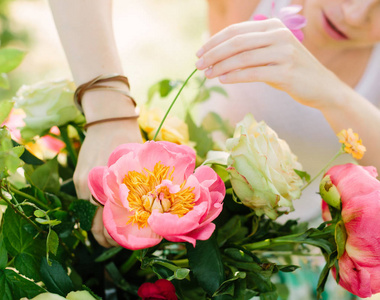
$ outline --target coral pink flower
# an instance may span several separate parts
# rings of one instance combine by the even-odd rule
[[[42,146],[54,152],[54,153],[58,153],[66,146],[64,142],[59,139],[56,138],[49,135],[44,135],[46,136],[41,137],[38,141]],[[57,126],[53,126],[50,130],[50,133],[54,134],[58,136],[60,135],[60,131],[58,127]]]
[[[352,293],[360,297],[369,297],[373,294],[380,292],[380,224],[379,218],[380,204],[380,183],[376,178],[378,174],[374,167],[364,167],[352,164],[346,164],[333,167],[327,172],[330,176],[332,182],[337,188],[341,196],[342,206],[342,219],[344,223],[347,234],[346,246],[345,251],[339,261],[339,273],[340,279],[339,284]],[[322,205],[324,221],[331,220],[327,205]]]
[[[161,299],[170,300],[176,300],[178,299],[175,292],[175,288],[173,284],[169,281],[165,279],[160,279],[153,283],[146,283],[142,284],[138,290],[138,296],[142,298],[144,300],[157,300]]]
[[[281,8],[277,13],[275,10],[275,5],[272,1],[272,17],[280,19],[289,30],[294,34],[299,41],[303,41],[304,35],[301,29],[306,26],[306,18],[298,13],[302,10],[302,5],[292,5]],[[259,14],[252,17],[254,21],[265,20],[269,18],[264,15]]]
[[[20,109],[12,109],[12,110],[7,119],[0,125],[5,125],[8,129],[11,135],[12,139],[19,143],[24,143],[21,136],[20,129],[26,124],[23,120],[26,116],[24,112]],[[38,146],[42,146],[56,154],[58,154],[65,146],[64,142],[54,137],[47,135],[40,137],[37,141],[40,145]],[[50,130],[50,132],[56,135],[60,135],[59,127],[53,126]]]
[[[134,250],[150,247],[157,244],[164,238],[173,242],[189,242],[195,246],[196,240],[205,240],[209,238],[216,227],[212,222],[221,212],[225,189],[224,183],[212,169],[206,166],[201,166],[194,171],[195,163],[195,153],[190,147],[167,142],[159,142],[149,141],[143,144],[124,144],[116,148],[110,156],[107,165],[92,169],[88,179],[89,187],[93,196],[104,205],[103,219],[105,227],[113,239],[123,247]]]

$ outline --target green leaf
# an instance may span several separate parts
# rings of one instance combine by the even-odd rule
[[[36,170],[32,173],[31,178],[32,183],[41,190],[44,191],[54,193],[54,194],[58,192],[60,188],[59,176],[58,171],[58,163],[57,158],[55,158],[36,168]]]
[[[20,157],[21,161],[22,159],[26,164],[35,165],[40,165],[44,164],[44,161],[41,160],[32,154],[31,154],[26,148]],[[15,146],[19,146],[21,145],[12,140],[13,145]]]
[[[12,270],[8,269],[3,269],[5,270],[0,270],[0,300],[11,300],[20,299],[26,297],[30,299],[38,295],[38,294],[46,292],[46,290],[34,283],[21,276]]]
[[[184,279],[189,275],[190,271],[189,269],[185,268],[181,268],[177,269],[174,273],[174,278],[179,280],[183,280]]]
[[[218,238],[218,243],[221,247],[224,243],[226,243],[228,239],[232,237],[240,231],[241,227],[241,220],[242,216],[235,215],[226,222],[219,230],[217,240]]]
[[[4,223],[3,227],[4,243],[9,254],[15,258],[14,263],[15,267],[24,275],[35,280],[41,280],[38,271],[41,259],[45,254],[44,242],[40,239],[36,238],[25,229],[29,224],[26,220],[22,218],[11,209],[7,209],[4,215]]]
[[[53,220],[38,218],[34,219],[39,223],[45,225],[55,226],[60,224],[62,222],[58,220]]]
[[[156,93],[159,93],[161,98],[163,98],[169,95],[172,90],[180,84],[183,82],[179,81],[173,81],[168,79],[164,79],[151,86],[148,90],[148,95],[146,104],[148,107],[153,99],[153,98]]]
[[[198,155],[203,158],[205,157],[208,151],[212,149],[213,143],[210,134],[201,127],[198,127],[194,122],[190,114],[188,112],[185,119],[185,121],[188,125],[189,135],[189,139],[194,142],[196,143],[195,149],[196,149]]]
[[[220,86],[213,86],[209,88],[210,93],[211,92],[215,92],[225,96],[226,97],[228,97],[228,94],[225,89]]]
[[[335,240],[337,245],[337,249],[338,255],[337,253],[337,257],[339,260],[344,253],[346,244],[347,236],[347,235],[344,223],[341,219],[336,225],[335,230]]]
[[[45,217],[46,215],[47,214],[43,211],[39,210],[35,210],[34,213],[35,216],[39,218]]]
[[[197,241],[195,249],[191,244],[186,244],[187,251],[189,260],[189,264],[194,275],[199,284],[209,295],[213,295],[222,283],[224,280],[224,270],[219,249],[216,240],[215,235],[212,235],[208,240],[204,241]]]
[[[7,74],[5,73],[0,73],[0,88],[7,90],[9,90],[10,86],[9,80]]]
[[[254,261],[253,258],[241,250],[236,248],[226,248],[224,251],[225,254],[229,257],[237,261],[244,262],[252,262]]]
[[[8,255],[3,239],[3,234],[4,233],[0,232],[0,269],[4,269],[6,267],[8,260]]]
[[[10,100],[3,100],[1,101],[0,102],[0,124],[1,124],[6,120],[12,109],[14,105],[14,101]],[[1,84],[0,86],[1,88]]]
[[[57,254],[57,252],[59,244],[59,239],[57,234],[54,230],[50,229],[49,232],[47,240],[47,245],[49,252],[50,252],[55,255]]]
[[[214,112],[211,112],[206,115],[202,121],[202,126],[206,131],[211,132],[220,130],[221,131],[228,137],[232,136],[234,132],[234,129],[227,120],[223,120],[220,115],[219,115]]]
[[[7,48],[5,49],[0,49],[0,73],[7,73],[11,71],[17,67],[22,61],[25,55],[25,52],[17,49],[13,49]]]
[[[307,172],[300,170],[294,169],[295,173],[302,179],[303,179],[307,182],[311,181],[310,180],[310,176]]]
[[[239,280],[240,279],[245,279],[247,273],[238,271],[233,274],[233,278],[231,278],[223,282],[222,284],[214,294],[213,297],[220,295],[228,294],[229,295],[234,296],[235,292],[235,281]]]
[[[45,284],[48,291],[52,293],[56,293],[64,297],[70,292],[74,290],[73,284],[67,273],[61,265],[55,260],[51,260],[52,265],[50,267],[46,259],[42,259],[41,264],[40,271],[42,280]]]
[[[107,260],[113,257],[121,251],[123,250],[123,247],[115,247],[108,249],[95,259],[95,262],[102,262]]]
[[[73,202],[72,202],[69,208],[79,220],[81,228],[86,231],[87,231],[91,230],[92,222],[98,207],[86,200],[78,200]]]

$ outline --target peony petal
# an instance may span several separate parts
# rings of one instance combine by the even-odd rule
[[[256,14],[258,15],[254,15],[253,18],[254,21],[259,21],[268,19],[268,17],[264,15],[260,14]]]
[[[111,202],[107,202],[104,207],[103,216],[103,220],[105,227],[112,238],[120,245],[125,248],[133,250],[137,250],[146,248],[154,246],[158,244],[162,239],[162,237],[153,232],[151,228],[148,226],[139,229],[137,225],[135,224],[128,223],[129,217],[133,215],[129,210],[116,205]]]
[[[104,205],[107,201],[108,197],[105,193],[103,185],[103,179],[104,175],[107,171],[107,167],[99,166],[101,167],[96,167],[92,169],[89,173],[88,178],[88,185],[91,193],[95,198],[97,200]]]
[[[297,14],[302,10],[302,6],[300,5],[290,5],[285,7],[284,7],[280,9],[278,13],[274,14],[277,15],[275,16],[282,19],[283,18],[288,16],[292,16]]]
[[[364,268],[362,268],[356,264],[350,258],[345,252],[339,261],[339,275],[340,277],[339,284],[344,288],[350,292],[362,298],[366,298],[372,296],[371,287],[371,274]],[[333,274],[336,278],[336,271],[334,267]]]
[[[291,30],[294,36],[301,42],[303,41],[304,37],[304,35],[302,31],[300,30]]]
[[[121,184],[128,173],[130,171],[142,172],[143,168],[140,163],[135,157],[133,153],[131,152],[120,157],[114,164],[109,167],[110,172],[111,172],[115,175],[115,179],[117,184]]]
[[[158,211],[154,211],[149,218],[148,222],[153,231],[167,239],[171,236],[184,235],[189,232],[199,227],[199,222],[203,215],[204,215],[207,208],[207,203],[203,202],[198,205],[194,206],[193,210],[189,211],[187,214],[182,217],[180,217],[177,215],[169,213],[159,213]]]
[[[306,18],[300,15],[294,15],[296,16],[286,17],[282,19],[281,19],[285,26],[286,26],[291,30],[299,30],[306,26],[307,22]]]
[[[380,266],[380,242],[379,238],[380,234],[380,226],[370,225],[378,223],[378,213],[380,210],[380,190],[376,190],[371,193],[354,197],[342,203],[342,218],[345,224],[346,231],[348,236],[346,243],[346,251],[350,257],[363,267],[367,267]]]
[[[131,153],[135,156],[138,151],[142,148],[143,144],[137,143],[130,143],[126,144],[123,144],[117,147],[111,154],[108,160],[108,167],[109,167],[115,163],[118,159],[127,154]]]
[[[192,174],[195,166],[195,153],[190,147],[183,145],[178,145],[173,143],[165,142],[155,142],[151,141],[145,143],[143,149],[138,153],[138,157],[141,162],[144,162],[144,168],[149,170],[153,170],[154,166],[159,162],[166,166],[174,167],[173,178],[174,178],[173,183],[177,184],[181,184],[186,178]]]

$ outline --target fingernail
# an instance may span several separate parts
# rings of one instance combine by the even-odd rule
[[[197,64],[195,64],[198,69],[201,68],[202,68],[203,64],[204,64],[204,60],[203,57],[199,59],[196,63]]]
[[[203,48],[201,48],[196,52],[196,56],[199,57],[201,57],[202,56],[204,52]]]
[[[226,81],[227,77],[226,75],[222,75],[218,77],[221,82],[222,82]]]
[[[210,68],[205,71],[205,76],[210,76],[212,73],[212,68]]]

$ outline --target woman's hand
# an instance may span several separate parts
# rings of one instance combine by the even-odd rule
[[[279,19],[270,19],[262,21],[249,21],[229,26],[212,37],[197,53],[199,59],[196,65],[199,70],[206,70],[205,74],[207,78],[218,78],[223,83],[264,82],[278,89],[286,92],[297,101],[305,105],[318,108],[331,104],[333,89],[342,83],[337,76],[322,65],[297,39],[283,24]]]
[[[92,198],[88,186],[87,181],[88,173],[92,168],[97,166],[106,165],[109,156],[114,149],[120,144],[133,142],[142,143],[142,138],[136,118],[131,120],[116,121],[98,124],[89,127],[87,133],[85,140],[81,148],[78,159],[78,163],[74,175],[74,182],[76,189],[78,198],[85,199],[89,199],[92,203],[97,204]],[[118,245],[109,235],[105,228],[104,228],[102,216],[103,208],[100,206],[96,213],[91,230],[95,238],[99,244],[105,247],[109,247]]]

